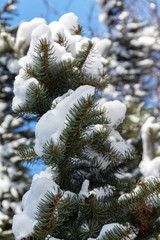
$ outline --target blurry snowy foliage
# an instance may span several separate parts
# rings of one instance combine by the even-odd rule
[[[144,156],[146,153],[145,148],[146,144],[149,151],[155,152],[155,148],[159,145],[159,129],[157,129],[156,136],[152,136],[152,129],[149,131],[151,132],[150,137],[144,139],[144,128],[142,127],[150,116],[152,116],[152,121],[156,125],[160,125],[159,121],[160,105],[160,81],[159,68],[160,50],[159,11],[159,5],[158,1],[136,1],[95,0],[98,4],[100,12],[99,19],[106,27],[106,34],[103,36],[112,42],[109,52],[106,52],[106,60],[105,65],[111,79],[109,87],[103,91],[102,97],[113,100],[118,99],[126,104],[127,108],[127,114],[125,126],[122,130],[122,135],[131,143],[136,147],[137,152],[141,157],[143,154],[143,164],[139,164],[143,173],[146,177],[145,171],[142,167],[144,164]],[[149,176],[151,172],[156,172],[156,175],[159,176],[160,164],[157,159],[157,164],[153,165],[148,174]],[[138,5],[140,10],[145,9],[150,14],[141,14],[141,17],[134,17],[140,15],[136,8]],[[146,167],[150,168],[152,166],[146,162]],[[158,153],[152,156],[151,160],[157,156]]]
[[[11,230],[13,214],[21,212],[21,203],[20,201],[24,193],[28,188],[30,181],[30,175],[28,169],[22,163],[22,161],[18,155],[18,148],[25,144],[29,144],[31,143],[30,139],[33,137],[33,133],[26,126],[23,119],[15,117],[11,108],[11,104],[13,96],[13,84],[15,76],[18,72],[20,67],[19,62],[19,50],[15,48],[16,42],[15,43],[16,33],[17,29],[12,27],[10,24],[11,20],[11,16],[13,16],[16,11],[16,4],[17,0],[12,0],[7,2],[0,10],[0,210],[0,239],[13,239],[13,236]]]

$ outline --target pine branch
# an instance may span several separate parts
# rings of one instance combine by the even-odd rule
[[[39,156],[35,153],[34,148],[33,146],[24,146],[19,149],[19,154],[22,160],[26,162],[28,163],[26,164],[32,165],[30,164],[34,164],[39,160],[40,160]]]
[[[45,240],[48,235],[58,237],[59,234],[63,235],[63,232],[67,238],[68,234],[69,237],[70,228],[67,227],[67,223],[76,215],[76,217],[78,212],[77,203],[77,198],[74,196],[72,197],[69,195],[64,196],[62,192],[59,189],[56,195],[51,192],[48,192],[38,205],[38,212],[36,213],[37,219],[36,217],[37,223],[34,228],[33,239],[38,240]]]
[[[79,23],[77,28],[73,27],[75,28],[71,29],[71,33],[74,35],[82,35],[83,34],[82,29],[83,28]]]
[[[90,219],[84,223],[83,224],[81,227],[80,231],[81,229],[81,231],[79,235],[80,238],[83,239],[93,238],[97,237],[97,236],[101,229],[101,225],[96,221],[92,219]]]
[[[91,196],[84,198],[86,199],[82,198],[81,197],[79,205],[80,207],[80,211],[84,219],[93,219],[97,221],[101,226],[105,224],[108,220],[107,218],[108,214],[108,209],[106,208],[106,204],[103,197],[97,197],[93,195],[89,195]]]
[[[138,185],[139,189],[138,192],[135,193],[134,190],[129,194],[123,196],[125,197],[121,199],[119,207],[120,206],[124,207],[128,205],[140,204],[142,202],[143,204],[146,199],[150,197],[155,193],[156,195],[159,194],[160,190],[160,183],[159,179],[155,177],[153,180],[147,180],[146,182],[142,182],[144,183]],[[154,198],[152,199],[153,203],[151,204],[154,204],[154,202],[158,202],[157,201],[159,198],[159,203],[160,202],[160,198],[157,197],[155,201]]]
[[[101,238],[97,238],[97,240],[117,240],[130,239],[129,236],[132,232],[131,229],[125,229],[121,227],[117,226],[116,226],[111,230],[107,231]]]
[[[65,36],[63,36],[59,33],[57,33],[57,36],[58,40],[54,42],[56,42],[62,46],[64,46],[67,52],[68,52],[69,46],[68,42],[69,42]]]
[[[37,223],[34,228],[34,232],[33,237],[34,238],[37,240],[44,240],[51,231],[63,222],[63,220],[61,219],[56,219],[57,214],[56,212],[57,206],[62,196],[60,192],[56,195],[55,196],[52,192],[48,193],[50,192],[46,193],[44,198],[39,202],[39,204],[37,208],[38,212],[36,214],[37,218],[36,216]]]
[[[35,47],[34,52],[35,50],[34,60],[34,64],[32,67],[30,64],[26,66],[26,75],[24,76],[27,80],[28,79],[31,77],[33,77],[39,81],[39,83],[43,84],[47,87],[49,92],[50,92],[52,88],[51,84],[52,72],[52,68],[53,64],[56,59],[53,49],[53,46],[49,43],[48,43],[46,39],[42,39],[38,42],[40,43]]]
[[[80,72],[84,66],[87,60],[88,65],[90,61],[91,63],[91,56],[89,55],[93,55],[93,51],[94,45],[91,41],[88,41],[88,43],[84,43],[81,48],[81,50],[75,57],[74,64],[78,69]]]
[[[46,112],[47,112],[49,108],[50,108],[52,103],[52,99],[48,92],[48,91],[45,85],[36,84],[31,82],[26,92],[26,103],[23,104],[16,108],[14,111],[20,115],[18,116],[29,116],[33,114],[37,115],[38,117],[42,115]]]

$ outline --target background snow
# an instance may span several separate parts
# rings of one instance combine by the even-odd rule
[[[158,133],[160,130],[160,124],[159,122],[155,122],[155,118],[153,117],[149,117],[145,122],[142,127],[141,130],[142,133],[141,134],[142,138],[143,150],[142,160],[139,166],[140,168],[140,170],[145,177],[150,176],[155,176],[159,177],[160,175],[160,157],[155,157],[154,155],[154,151],[156,154],[156,150],[160,151],[159,150],[159,148],[157,149],[153,149],[153,142],[151,141],[154,141],[153,136],[154,134],[158,134]],[[155,148],[155,144],[154,142],[154,146]],[[158,146],[156,147],[159,147],[159,143]]]

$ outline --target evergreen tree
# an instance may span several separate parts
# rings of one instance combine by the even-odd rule
[[[38,175],[34,176],[30,190],[23,196],[23,213],[14,216],[13,223],[13,231],[17,240],[33,239],[37,240],[58,239],[89,239],[107,240],[114,239],[158,239],[160,232],[160,224],[159,220],[160,210],[160,179],[155,177],[141,179],[137,184],[128,171],[128,165],[136,159],[133,148],[126,143],[119,133],[118,128],[125,118],[126,107],[122,102],[117,101],[98,100],[99,92],[105,88],[107,83],[106,74],[103,68],[104,57],[101,53],[102,42],[107,49],[108,41],[87,38],[81,36],[82,28],[77,22],[77,18],[72,12],[62,16],[58,22],[55,21],[48,25],[42,24],[33,31],[30,47],[27,55],[23,60],[22,67],[14,83],[15,96],[13,100],[13,110],[20,115],[33,115],[39,120],[35,129],[36,143],[34,147],[26,147],[19,152],[22,158],[32,162],[40,160],[46,164],[47,169]]]

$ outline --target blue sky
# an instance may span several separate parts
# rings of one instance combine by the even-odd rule
[[[46,22],[51,22],[59,19],[59,17],[65,13],[69,12],[73,12],[78,16],[79,20],[79,22],[83,27],[85,35],[89,36],[91,28],[92,30],[93,28],[95,33],[96,31],[96,35],[101,35],[105,30],[105,28],[99,23],[98,18],[98,7],[94,0],[40,0],[18,0],[20,1],[16,4],[18,11],[17,11],[19,15],[14,17],[11,23],[14,25],[16,25],[25,20],[25,21],[29,21],[36,17],[43,17],[48,21]],[[0,0],[0,6],[4,5],[5,1],[7,0]],[[46,2],[47,4],[44,3]]]

